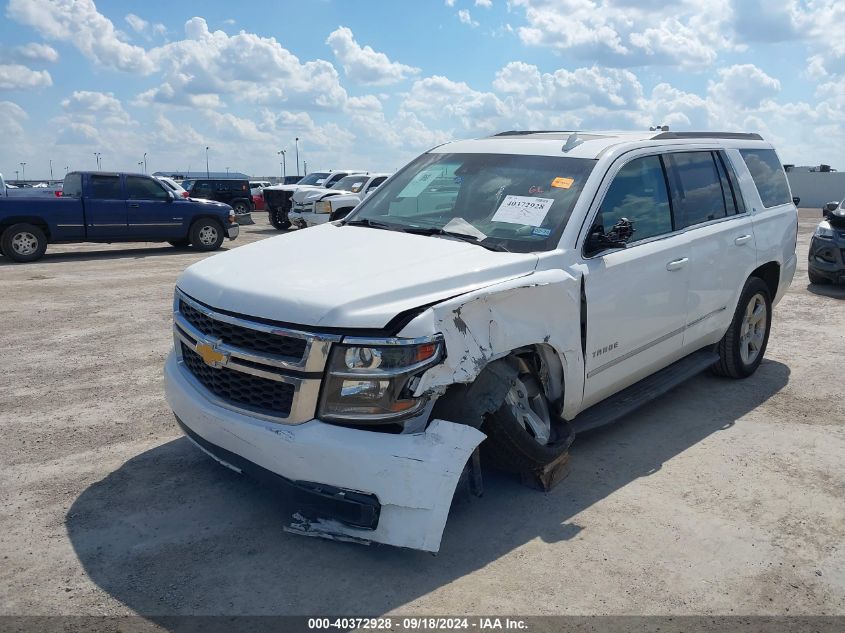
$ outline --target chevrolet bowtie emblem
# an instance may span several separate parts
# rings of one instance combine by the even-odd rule
[[[207,365],[216,368],[224,367],[228,361],[228,355],[216,349],[216,345],[203,342],[198,342],[195,346],[195,350]]]

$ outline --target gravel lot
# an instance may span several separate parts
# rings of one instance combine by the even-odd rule
[[[549,495],[533,491],[498,473],[485,474],[486,495],[454,505],[439,556],[375,545],[368,547],[293,536],[282,531],[290,510],[284,497],[220,467],[180,436],[163,397],[162,365],[172,343],[169,313],[174,282],[182,269],[205,256],[156,244],[51,246],[41,262],[17,266],[0,257],[0,429],[0,557],[0,614],[319,614],[328,610],[336,614],[845,614],[845,400],[841,394],[845,339],[845,289],[807,286],[807,244],[821,212],[805,209],[800,225],[799,269],[790,290],[776,310],[767,358],[756,374],[746,381],[728,381],[703,374],[616,425],[579,438],[572,449],[572,475]],[[228,249],[277,234],[257,212],[257,225],[246,227]]]

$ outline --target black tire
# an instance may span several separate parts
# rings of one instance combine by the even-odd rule
[[[751,277],[747,281],[740,296],[731,324],[716,348],[720,358],[711,368],[714,374],[736,379],[745,378],[753,374],[761,363],[765,353],[770,332],[772,312],[771,298],[767,284],[757,277]],[[758,326],[748,326],[747,332],[743,332],[747,321],[751,302],[759,297],[765,309],[765,330],[760,334]],[[756,354],[751,359],[751,348],[756,342]]]
[[[181,240],[171,240],[167,242],[174,247],[179,249],[183,249],[188,247],[190,243],[190,239],[185,239]]]
[[[192,246],[197,250],[205,252],[219,249],[223,242],[225,237],[223,227],[217,220],[206,218],[195,221],[192,225],[189,233]]]
[[[540,469],[556,461],[567,451],[572,439],[568,428],[563,428],[551,413],[551,408],[545,397],[543,390],[539,387],[539,397],[544,400],[550,423],[549,442],[542,443],[535,438],[518,419],[507,400],[493,413],[488,416],[482,429],[488,435],[482,447],[485,457],[499,468],[510,472],[523,473]],[[531,383],[535,389],[539,386],[539,379],[532,373],[521,373],[518,377],[517,389]]]
[[[47,246],[47,239],[43,230],[36,226],[26,223],[21,223],[10,226],[5,230],[0,238],[0,251],[11,260],[21,263],[30,262],[40,259],[45,253]]]
[[[232,205],[232,207],[236,215],[242,215],[251,212],[251,208],[246,202],[242,201],[238,201]]]
[[[822,276],[817,275],[810,270],[808,270],[808,277],[811,284],[817,284],[821,285],[830,284],[831,282],[830,280]]]
[[[271,224],[278,230],[286,230],[291,227],[291,223],[286,213],[279,207],[275,208],[271,208],[268,213]]]

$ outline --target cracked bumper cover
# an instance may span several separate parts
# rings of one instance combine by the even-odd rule
[[[309,522],[298,515],[291,530],[303,534],[345,540],[374,542],[435,552],[439,550],[442,533],[459,477],[472,452],[484,438],[484,434],[475,428],[442,420],[433,420],[424,433],[401,435],[354,429],[325,423],[317,419],[298,425],[287,425],[261,420],[214,405],[184,377],[172,353],[165,365],[165,384],[168,403],[189,437],[218,460],[248,473],[256,467],[285,479],[304,491],[332,497],[336,501],[351,492],[346,502],[367,504],[371,499],[378,507],[370,516],[365,507],[360,515],[374,517],[372,530],[359,526],[364,522],[341,515]]]

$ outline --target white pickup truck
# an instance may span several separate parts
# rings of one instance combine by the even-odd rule
[[[546,489],[563,474],[574,435],[613,421],[705,369],[730,378],[747,378],[759,367],[766,349],[773,309],[789,287],[796,268],[797,213],[781,163],[771,145],[755,134],[657,132],[514,132],[442,145],[423,154],[386,181],[344,220],[247,245],[192,265],[178,279],[174,303],[174,349],[164,367],[167,398],[184,433],[218,461],[238,471],[287,482],[310,499],[288,529],[312,535],[437,551],[459,477],[478,483],[480,458],[519,474]]]
[[[386,173],[374,173],[348,176],[341,180],[328,190],[314,190],[305,196],[301,204],[297,205],[294,196],[294,204],[289,216],[292,225],[302,228],[323,224],[331,220],[343,219],[367,196],[373,193],[390,175]]]

